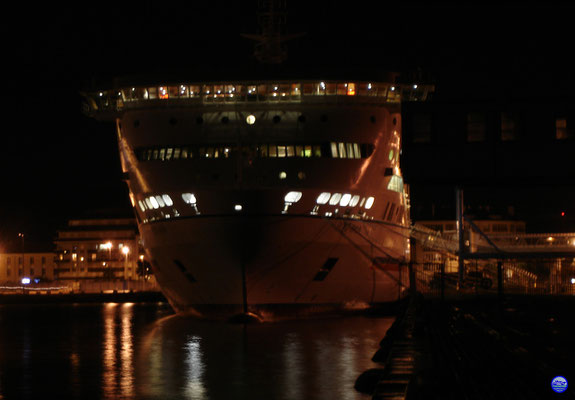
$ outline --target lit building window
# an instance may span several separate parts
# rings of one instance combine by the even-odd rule
[[[556,139],[568,139],[574,137],[574,132],[573,128],[569,126],[568,121],[568,119],[564,117],[558,117],[560,118],[556,118]]]
[[[467,142],[478,142],[485,141],[486,135],[485,114],[478,112],[472,112],[467,114]]]
[[[329,192],[322,192],[318,197],[316,201],[317,204],[325,204],[328,202],[331,195]]]

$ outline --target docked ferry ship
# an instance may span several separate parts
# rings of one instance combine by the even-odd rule
[[[162,292],[176,311],[190,311],[210,318],[252,313],[264,318],[274,314],[365,307],[395,301],[403,296],[408,278],[405,266],[409,259],[409,201],[399,164],[401,149],[401,100],[424,100],[432,88],[422,85],[396,85],[394,75],[383,81],[313,80],[189,82],[158,82],[151,84],[121,86],[86,94],[87,113],[99,119],[115,121],[122,168],[128,184],[144,247]]]

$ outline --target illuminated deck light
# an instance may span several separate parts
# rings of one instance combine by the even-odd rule
[[[22,278],[21,282],[23,285],[27,285],[30,284],[31,280],[31,279],[27,277],[23,277],[25,278]]]

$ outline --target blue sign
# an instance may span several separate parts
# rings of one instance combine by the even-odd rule
[[[557,376],[552,380],[551,385],[553,390],[558,393],[562,393],[563,392],[567,389],[568,385],[567,380],[562,376]]]

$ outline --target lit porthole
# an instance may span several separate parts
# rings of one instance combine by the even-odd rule
[[[349,205],[351,198],[351,194],[343,194],[343,195],[341,198],[340,203],[339,201],[340,206],[345,207]]]
[[[182,198],[186,204],[188,204],[195,205],[197,201],[195,195],[191,193],[184,193],[183,195],[182,193]]]
[[[298,175],[298,179],[303,180],[307,177],[306,176],[305,172],[301,171],[299,171],[297,177]]]
[[[365,209],[369,209],[373,206],[374,202],[374,197],[368,197],[365,203]]]
[[[282,180],[286,179],[287,177],[287,173],[285,171],[281,171],[279,174],[279,179]]]
[[[173,202],[170,196],[166,194],[164,194],[163,193],[162,198],[164,202],[167,206],[172,206],[173,204]]]
[[[253,125],[255,123],[256,119],[256,117],[252,114],[251,114],[246,117],[246,123],[250,125]]]
[[[326,204],[328,201],[331,195],[331,193],[327,192],[322,192],[318,197],[316,200],[316,203],[319,204]]]
[[[301,198],[302,196],[302,192],[296,191],[292,191],[288,193],[287,193],[284,199],[286,203],[294,203],[298,202]]]
[[[341,193],[334,193],[331,197],[329,201],[329,205],[334,205],[338,204],[341,199],[342,195]]]
[[[349,206],[354,207],[359,203],[360,197],[359,195],[354,195],[351,199],[349,205]]]

